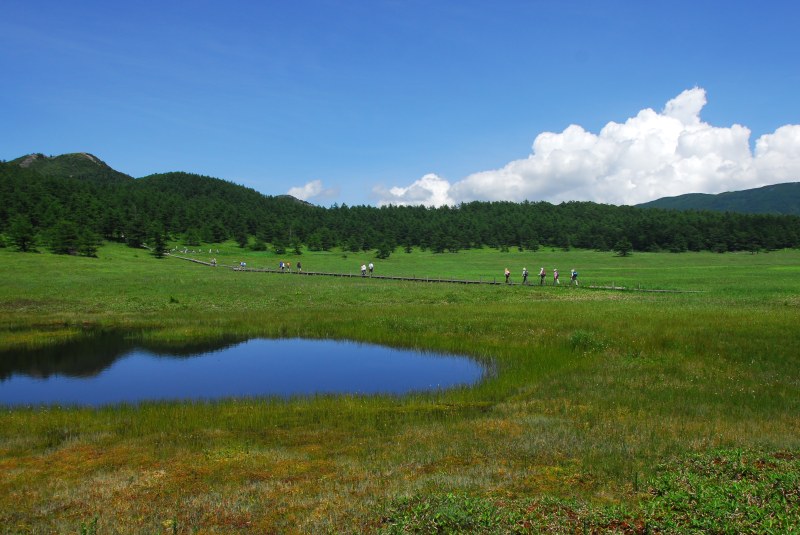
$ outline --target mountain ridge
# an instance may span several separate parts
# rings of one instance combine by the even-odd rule
[[[56,156],[47,156],[41,153],[34,153],[19,157],[9,162],[23,168],[34,171],[45,176],[76,178],[88,180],[99,184],[128,182],[135,179],[129,175],[116,170],[111,167],[98,157],[88,152],[79,152],[77,153],[69,153]]]
[[[717,194],[693,193],[664,197],[633,206],[640,208],[656,208],[672,210],[707,210],[721,212],[733,212],[751,214],[800,215],[800,181],[774,184],[743,190],[725,192]],[[178,171],[157,173],[140,178],[136,178],[112,168],[101,159],[89,152],[78,152],[46,157],[43,153],[34,153],[22,156],[8,162],[34,171],[46,176],[64,177],[84,179],[101,184],[126,182],[156,177],[183,175],[201,177],[220,181],[249,190],[252,189],[223,179]],[[313,204],[287,194],[270,195],[260,194],[269,197],[289,199],[301,204],[313,206]]]
[[[416,247],[439,253],[489,246],[507,253],[511,247],[534,252],[542,246],[606,250],[616,247],[641,251],[756,251],[800,246],[800,215],[753,214],[696,210],[668,210],[573,201],[555,205],[546,201],[504,202],[476,201],[437,208],[418,206],[316,206],[287,195],[270,196],[227,180],[183,172],[160,173],[137,179],[116,171],[90,153],[76,153],[54,157],[30,155],[0,165],[0,247],[5,239],[20,250],[30,250],[37,243],[47,245],[53,252],[92,254],[100,240],[123,241],[133,247],[156,243],[159,250],[167,240],[179,240],[188,245],[234,240],[241,246],[263,251],[270,247],[279,255],[290,249],[300,254],[302,244],[310,250],[329,250],[334,246],[355,253],[377,249],[383,259],[399,246],[409,253]],[[774,186],[779,192],[786,188]]]
[[[790,182],[769,185],[750,189],[713,194],[692,193],[669,197],[665,197],[634,206],[641,208],[656,208],[678,210],[704,210],[753,214],[800,215],[800,182]]]

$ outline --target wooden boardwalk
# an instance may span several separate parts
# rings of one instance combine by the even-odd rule
[[[217,264],[189,257],[184,257],[169,253],[167,256],[211,267],[227,269],[239,272],[268,273],[290,276],[317,276],[364,279],[403,281],[427,283],[443,283],[473,285],[499,285],[536,287],[541,286],[553,286],[550,284],[541,285],[536,283],[505,282],[496,278],[482,277],[477,280],[451,278],[406,276],[364,275],[360,273],[345,273],[302,271],[283,271],[279,269],[242,267],[238,265]],[[703,291],[632,288],[612,285],[610,286],[602,286],[592,285],[575,287],[581,289],[616,291],[627,291],[661,293],[701,293]],[[568,282],[560,286],[567,287],[571,286]]]
[[[414,276],[408,277],[377,275],[361,275],[361,273],[342,273],[288,270],[282,271],[279,269],[242,267],[237,265],[217,264],[188,257],[184,257],[170,254],[170,257],[188,261],[207,266],[228,269],[239,272],[272,273],[282,275],[309,276],[321,276],[347,278],[358,278],[384,280],[407,281],[437,283],[468,284],[480,284],[501,285],[506,283],[493,279],[488,279],[470,280],[451,278],[418,277]],[[509,283],[509,285],[521,285],[521,283]]]

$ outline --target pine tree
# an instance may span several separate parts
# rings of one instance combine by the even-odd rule
[[[80,255],[91,257],[96,257],[98,249],[102,242],[100,235],[90,229],[84,228],[79,231],[77,245],[77,250]]]
[[[78,247],[78,239],[79,229],[75,222],[68,220],[60,220],[50,232],[50,238],[49,249],[56,254],[76,254]]]
[[[625,257],[630,256],[633,249],[631,242],[627,238],[623,237],[618,240],[614,247],[614,251],[621,257]]]
[[[378,259],[388,259],[392,252],[394,248],[390,246],[390,244],[384,242],[378,247],[376,255]]]
[[[18,215],[11,221],[8,232],[12,244],[16,247],[18,251],[27,252],[34,250],[36,239],[36,233],[29,219],[22,215]]]
[[[162,226],[158,224],[153,224],[150,229],[149,235],[150,233],[151,253],[157,258],[163,258],[167,251],[166,240],[164,230]]]

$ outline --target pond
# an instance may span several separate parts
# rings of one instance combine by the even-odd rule
[[[173,348],[133,341],[119,335],[103,335],[61,346],[28,352],[0,353],[0,406],[36,405],[72,405],[93,406],[161,400],[208,400],[264,396],[290,397],[323,394],[380,394],[401,395],[417,391],[438,390],[477,383],[486,373],[486,369],[476,361],[464,357],[426,353],[351,342],[297,339],[262,339],[238,340]]]

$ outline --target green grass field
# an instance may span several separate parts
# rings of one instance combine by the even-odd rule
[[[245,272],[208,267],[173,258],[154,259],[145,251],[107,244],[94,259],[0,251],[0,350],[22,351],[103,330],[177,346],[227,336],[347,339],[469,355],[494,364],[498,374],[475,387],[404,397],[325,396],[287,401],[273,399],[188,403],[160,403],[92,409],[58,407],[0,411],[0,524],[8,532],[228,533],[233,532],[692,532],[798,532],[800,503],[800,250],[756,254],[637,253],[627,259],[592,251],[499,252],[487,249],[450,254],[396,251],[388,260],[376,260],[368,254],[325,252],[277,256],[220,244],[196,259],[276,269],[279,260],[302,261],[304,271],[356,273],[361,263],[375,262],[377,275],[500,280],[506,266],[518,284],[523,266],[530,270],[532,286],[438,284]],[[562,271],[562,287],[535,285],[541,267]],[[636,289],[680,290],[673,293],[589,289],[613,285]],[[567,287],[570,268],[580,271],[581,288]]]

